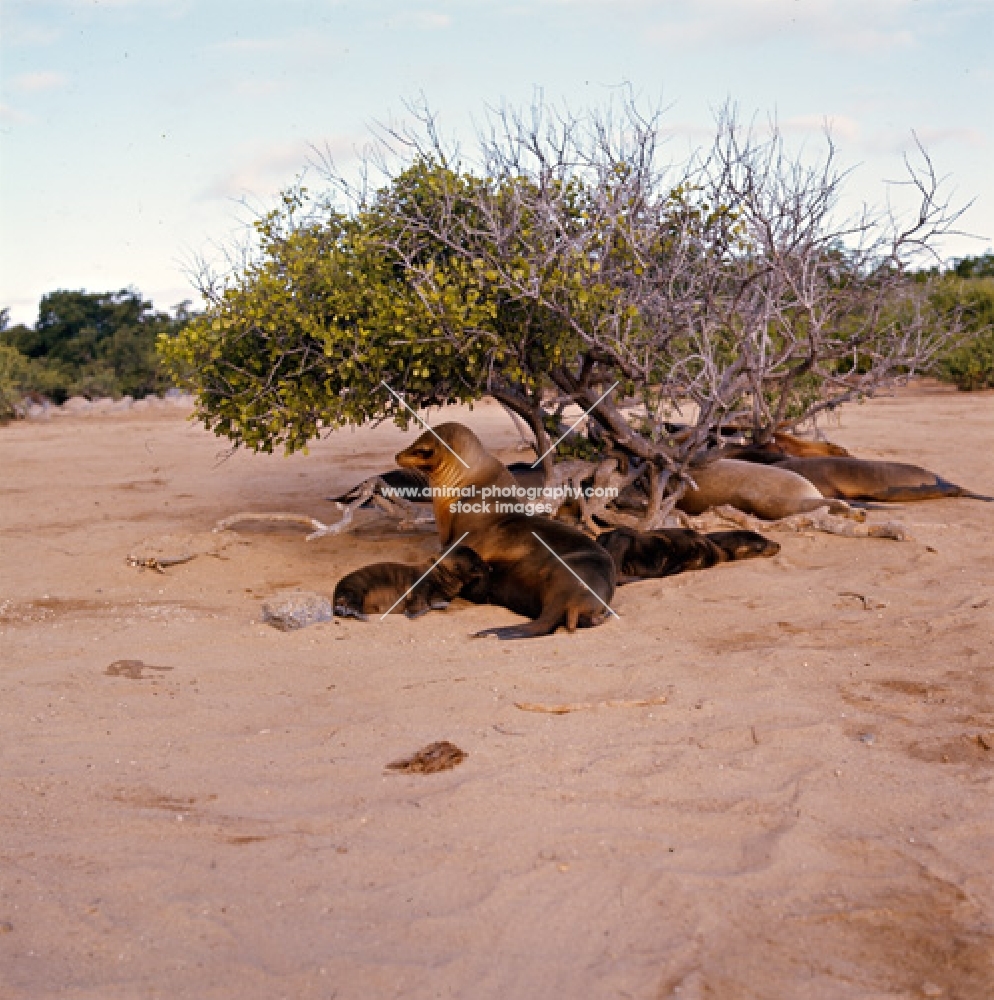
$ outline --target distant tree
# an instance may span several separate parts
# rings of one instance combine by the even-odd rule
[[[940,275],[932,275],[928,283],[930,300],[942,325],[948,325],[947,317],[955,316],[962,332],[940,356],[935,366],[935,374],[941,379],[954,384],[961,390],[968,391],[994,388],[994,254],[988,253],[982,256],[961,258],[951,269]]]
[[[161,334],[176,334],[189,319],[188,302],[178,307],[176,317],[157,311],[137,291],[127,289],[112,293],[88,293],[84,291],[55,291],[44,296],[39,305],[38,320],[34,327],[20,325],[0,331],[0,340],[50,373],[56,384],[47,387],[57,403],[70,394],[140,396],[167,389],[173,382],[162,367],[155,349],[156,339]]]
[[[955,275],[963,279],[978,278],[994,278],[994,253],[988,252],[980,256],[965,257],[956,261],[952,270]]]

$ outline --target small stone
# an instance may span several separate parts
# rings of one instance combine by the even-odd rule
[[[860,741],[866,745],[871,746],[875,743],[875,737],[873,733],[865,732],[867,733],[861,733],[859,736]]]
[[[275,628],[285,631],[298,629],[320,622],[333,620],[333,608],[329,599],[317,594],[305,592],[293,592],[274,596],[263,603],[261,619]]]
[[[12,933],[14,928],[12,923],[8,921],[0,921],[0,934]]]

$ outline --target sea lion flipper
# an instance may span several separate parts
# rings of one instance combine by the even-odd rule
[[[350,618],[355,618],[362,621],[368,621],[370,617],[358,610],[344,605],[335,605],[333,611],[336,617]]]

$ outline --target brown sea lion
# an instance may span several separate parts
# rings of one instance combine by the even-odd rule
[[[417,618],[431,610],[441,610],[455,597],[462,597],[475,603],[485,603],[488,597],[490,569],[478,554],[466,546],[459,546],[440,561],[417,566],[389,562],[375,563],[348,574],[336,584],[333,601],[335,616],[365,619],[370,615],[402,612],[410,618]]]
[[[950,482],[923,468],[910,464],[843,457],[790,458],[775,466],[802,476],[814,485],[824,496],[850,501],[884,501],[899,502],[946,498],[971,498],[994,503],[994,498],[973,492]]]
[[[488,496],[483,492],[516,487],[514,478],[467,427],[456,423],[445,423],[423,434],[409,447],[396,456],[398,465],[425,473],[434,491],[433,506],[440,539],[444,546],[460,538],[491,566],[490,601],[534,620],[530,624],[485,630],[476,634],[508,639],[551,635],[562,623],[572,632],[579,625],[596,625],[612,613],[609,607],[615,588],[615,566],[607,552],[582,532],[547,517],[505,512],[506,507],[514,505],[515,497]]]
[[[824,457],[849,457],[849,451],[828,441],[810,441],[782,433],[777,433],[766,444],[726,444],[721,447],[720,452],[721,457],[761,464],[778,464],[793,458]]]
[[[775,448],[784,454],[793,457],[823,457],[828,456],[847,457],[851,454],[844,448],[829,441],[806,440],[783,432],[775,432],[771,443]]]
[[[611,555],[616,565],[619,585],[646,579],[663,577],[711,567],[723,562],[776,555],[780,550],[780,545],[758,533],[744,530],[723,531],[705,534],[687,529],[665,529],[648,532],[639,532],[630,528],[618,528],[599,535],[597,540]]]
[[[726,505],[767,520],[774,520],[828,506],[831,513],[853,516],[853,510],[843,500],[826,498],[810,481],[781,465],[762,465],[734,459],[719,459],[713,463],[690,470],[698,489],[689,489],[677,503],[678,508],[691,515],[698,515],[711,508]]]

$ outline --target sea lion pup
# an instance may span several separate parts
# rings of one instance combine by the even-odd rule
[[[826,498],[811,481],[781,465],[762,465],[734,459],[720,459],[709,464],[689,469],[698,489],[688,489],[676,506],[687,514],[698,515],[713,507],[727,505],[766,520],[775,520],[827,506],[831,513],[853,516],[854,512],[843,500]]]
[[[619,585],[646,579],[664,577],[685,572],[709,568],[720,563],[756,557],[770,557],[780,552],[780,545],[755,532],[742,530],[716,532],[704,534],[688,529],[666,529],[644,532],[625,527],[602,533],[597,540],[611,555],[616,565]]]
[[[506,639],[525,638],[551,634],[564,622],[570,632],[580,625],[598,625],[611,613],[608,606],[615,589],[615,564],[608,553],[582,532],[546,517],[498,511],[499,499],[484,499],[479,492],[486,487],[515,487],[515,479],[498,460],[489,454],[472,431],[458,423],[445,423],[425,433],[397,456],[398,465],[425,473],[434,491],[433,506],[442,546],[461,538],[491,566],[490,601],[534,620],[529,624],[485,630],[476,634]]]
[[[819,458],[796,458],[781,462],[775,467],[797,473],[816,486],[824,496],[850,501],[882,501],[899,502],[946,498],[970,498],[994,503],[994,498],[973,492],[948,481],[928,470],[911,464],[860,459],[849,457],[823,457]]]
[[[465,546],[460,546],[437,563],[431,562],[418,566],[389,562],[375,563],[348,574],[336,584],[333,601],[334,615],[342,617],[355,617],[365,621],[372,614],[383,614],[390,610],[416,619],[430,610],[444,609],[453,598],[462,597],[475,603],[486,603],[488,597],[490,569],[475,551]]]

